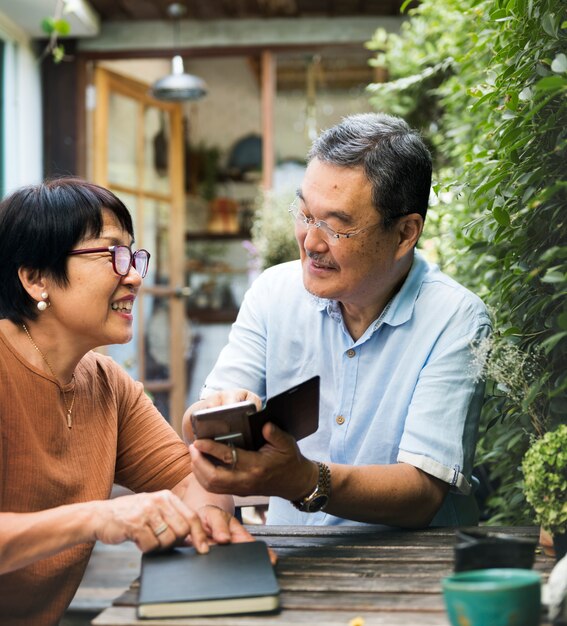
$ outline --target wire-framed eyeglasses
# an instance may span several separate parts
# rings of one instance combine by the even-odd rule
[[[120,276],[126,276],[129,272],[132,265],[142,278],[146,276],[149,264],[150,254],[147,250],[142,249],[132,252],[129,246],[121,245],[115,246],[89,248],[72,250],[68,255],[79,255],[84,254],[109,252],[111,254],[113,269],[116,274]]]
[[[350,232],[341,232],[337,231],[331,227],[323,220],[316,220],[311,217],[307,217],[304,212],[300,209],[299,204],[300,199],[298,195],[288,208],[288,211],[298,225],[307,230],[311,227],[317,228],[324,236],[327,241],[331,244],[335,244],[342,239],[349,239],[361,233],[376,227],[380,224],[376,223]]]

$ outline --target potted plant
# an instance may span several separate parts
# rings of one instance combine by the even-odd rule
[[[534,509],[536,522],[553,537],[556,558],[558,562],[566,553],[567,547],[567,424],[562,424],[554,430],[548,432],[534,442],[525,454],[522,464],[522,469],[524,476],[524,491],[526,499]]]
[[[253,220],[252,231],[252,243],[255,248],[260,269],[266,269],[274,265],[299,258],[299,249],[295,238],[293,221],[289,214],[288,209],[290,203],[293,199],[295,194],[294,189],[277,193],[271,192],[261,192],[256,201],[256,208]]]

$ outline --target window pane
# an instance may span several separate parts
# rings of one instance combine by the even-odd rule
[[[137,137],[137,129],[139,105],[132,99],[111,91],[109,100],[108,131],[108,179],[110,184],[114,183],[124,186],[137,187],[137,164],[138,160]]]

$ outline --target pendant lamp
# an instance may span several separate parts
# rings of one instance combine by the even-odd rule
[[[178,101],[197,100],[203,98],[207,93],[207,87],[204,81],[197,76],[185,73],[183,64],[183,60],[181,56],[177,54],[172,58],[172,73],[158,80],[152,85],[151,92],[156,99],[168,101]],[[183,16],[186,12],[186,8],[180,3],[174,3],[168,6],[167,10],[168,16],[174,20],[174,47],[178,50],[179,38],[179,18]]]

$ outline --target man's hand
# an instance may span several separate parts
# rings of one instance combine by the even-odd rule
[[[229,390],[214,392],[206,398],[198,401],[191,405],[185,412],[183,419],[183,425],[182,427],[184,440],[189,444],[194,440],[194,434],[192,429],[191,418],[192,414],[198,410],[231,404],[236,402],[247,401],[253,402],[256,406],[257,411],[261,409],[262,405],[261,399],[254,393],[245,389],[233,389]]]
[[[278,496],[290,500],[298,499],[310,492],[317,483],[318,473],[317,465],[302,455],[294,439],[273,424],[269,423],[264,425],[262,433],[266,441],[265,445],[256,452],[235,448],[237,461],[233,466],[233,450],[228,446],[209,439],[197,439],[189,447],[192,460],[193,475],[207,491],[215,493],[229,493],[242,496],[253,495]],[[205,455],[209,455],[221,461],[224,465],[214,465]]]

